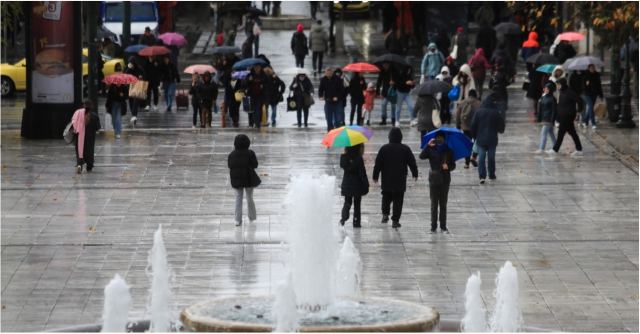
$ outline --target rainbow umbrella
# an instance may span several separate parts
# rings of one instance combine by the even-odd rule
[[[370,129],[359,126],[345,126],[331,130],[328,134],[326,134],[321,143],[328,148],[333,147],[351,147],[368,141],[372,137],[373,133]]]

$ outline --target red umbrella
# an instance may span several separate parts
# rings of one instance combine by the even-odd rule
[[[158,36],[159,39],[162,40],[165,45],[170,45],[174,46],[181,47],[187,44],[187,41],[184,36],[178,33],[172,32],[168,32]]]
[[[570,41],[578,41],[583,40],[585,36],[583,34],[576,32],[565,32],[558,35],[559,39],[559,40]]]
[[[362,62],[358,62],[360,63],[353,63],[348,65],[343,68],[343,71],[351,72],[372,73],[377,73],[381,70],[376,66],[368,63]]]
[[[165,55],[171,53],[171,51],[167,48],[163,46],[151,46],[142,49],[137,53],[141,56],[152,56]]]
[[[195,64],[197,65],[192,65],[188,67],[184,70],[184,73],[195,74],[193,73],[202,74],[206,72],[212,73],[216,72],[215,68],[213,66],[204,64]]]
[[[138,78],[132,75],[123,73],[114,73],[104,78],[103,81],[105,84],[112,85],[126,85],[134,83],[138,81]]]

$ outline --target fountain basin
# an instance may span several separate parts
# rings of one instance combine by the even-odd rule
[[[382,298],[363,298],[359,299],[343,299],[317,312],[299,312],[299,332],[427,332],[437,328],[439,320],[439,313],[432,308],[409,302]],[[271,310],[273,303],[273,299],[269,297],[229,297],[206,301],[187,307],[181,314],[181,321],[186,330],[201,332],[272,332],[274,323]]]

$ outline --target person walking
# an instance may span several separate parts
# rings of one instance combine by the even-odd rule
[[[363,124],[362,111],[362,107],[364,103],[364,91],[367,86],[366,82],[363,76],[359,73],[355,72],[350,80],[348,88],[348,92],[351,98],[350,99],[351,108],[350,115],[350,125],[353,125],[354,115],[356,116],[356,124],[361,126]]]
[[[346,147],[344,153],[340,158],[340,166],[344,171],[341,187],[341,194],[345,199],[341,214],[340,224],[343,226],[348,219],[352,204],[354,205],[353,222],[353,228],[361,228],[361,198],[369,192],[369,184],[363,159],[364,149],[364,144],[359,144],[351,147]]]
[[[271,126],[274,127],[276,126],[277,112],[277,106],[279,102],[283,101],[283,94],[286,89],[286,85],[276,74],[271,67],[267,67],[263,70],[267,78],[265,88],[266,86],[266,95],[267,105],[271,107],[272,111],[271,116]]]
[[[438,100],[440,108],[440,119],[442,123],[447,124],[451,121],[450,110],[450,100],[447,94],[443,93],[439,93],[435,95]],[[436,76],[436,80],[442,81],[451,84],[454,77],[451,76],[449,67],[445,65],[441,69],[440,75]]]
[[[485,56],[483,48],[477,48],[473,56],[469,60],[468,65],[470,66],[477,93],[479,99],[483,99],[482,98],[484,83],[486,76],[486,71],[491,68],[491,66]]]
[[[126,103],[128,92],[126,89],[127,85],[117,85],[111,84],[108,88],[106,103],[106,108],[107,112],[111,115],[112,125],[114,130],[115,138],[120,139],[122,131],[121,117],[126,113]]]
[[[479,108],[481,103],[477,96],[476,90],[470,90],[467,98],[456,105],[455,120],[456,128],[462,130],[465,135],[471,140],[473,140],[473,136],[471,132],[471,123],[476,110]],[[477,162],[475,161],[475,157],[472,153],[473,156],[465,157],[465,164],[464,168],[468,170],[470,162],[475,166],[477,166]]]
[[[475,47],[476,49],[480,48],[483,49],[484,54],[488,57],[492,55],[496,46],[497,42],[496,32],[490,24],[481,25],[477,32],[476,36]]]
[[[296,67],[304,68],[304,59],[308,53],[308,43],[306,35],[304,33],[304,27],[302,23],[298,23],[296,31],[293,35],[291,41],[291,50],[295,57],[296,63],[295,61]]]
[[[596,65],[590,64],[586,72],[583,76],[583,83],[582,98],[584,101],[586,108],[584,118],[583,116],[581,125],[586,128],[591,120],[592,129],[596,130],[596,124],[594,110],[594,105],[598,97],[603,100],[603,94],[600,75],[596,70]]]
[[[158,112],[159,92],[159,85],[162,78],[162,68],[158,61],[156,57],[148,57],[148,60],[144,72],[146,76],[146,81],[148,81],[147,97],[145,110],[148,111],[150,110],[152,100],[151,98],[153,94],[153,110]]]
[[[424,56],[421,63],[421,82],[428,80],[433,80],[439,74],[440,70],[444,63],[445,59],[442,53],[438,49],[435,43],[432,42],[428,45],[426,54]]]
[[[146,26],[143,35],[140,36],[138,44],[140,44],[148,46],[152,46],[156,44],[156,38],[152,31],[151,31],[150,27]]]
[[[88,172],[91,172],[94,166],[95,156],[95,136],[97,131],[101,128],[98,114],[93,111],[92,105],[91,101],[87,100],[84,103],[84,107],[75,111],[72,117],[72,124],[74,133],[74,142],[76,157],[76,172],[80,175],[82,172],[83,166],[86,162]]]
[[[376,95],[383,99],[381,106],[381,121],[378,125],[387,125],[387,105],[391,103],[391,124],[395,124],[395,114],[397,98],[397,94],[394,86],[392,95],[388,95],[392,86],[391,84],[392,78],[398,76],[389,62],[384,62],[378,76],[376,83]]]
[[[382,219],[381,223],[388,223],[391,210],[391,205],[393,202],[393,212],[391,216],[392,224],[392,228],[397,228],[401,227],[400,221],[403,205],[404,194],[406,190],[407,168],[411,171],[413,179],[417,182],[418,175],[418,171],[415,158],[410,148],[401,142],[403,137],[400,128],[394,127],[390,129],[388,136],[389,143],[382,146],[379,150],[375,160],[375,164],[373,170],[373,180],[376,185],[381,174],[382,176],[381,188],[382,198]]]
[[[292,93],[293,91],[293,96],[296,102],[296,108],[297,124],[300,129],[302,125],[302,117],[304,113],[304,127],[307,128],[308,124],[309,109],[310,105],[308,103],[309,99],[313,93],[314,89],[312,84],[310,80],[305,73],[299,73],[293,80],[289,88]]]
[[[495,164],[495,154],[498,143],[498,133],[504,133],[505,127],[505,121],[499,110],[496,100],[497,98],[493,92],[483,100],[478,110],[474,113],[471,125],[471,134],[476,139],[475,144],[477,148],[479,156],[479,166],[478,170],[479,174],[480,184],[484,184],[487,176],[487,166],[485,163],[488,158],[488,172],[490,181],[496,181]]]
[[[249,124],[259,129],[261,126],[263,109],[267,103],[265,86],[266,86],[267,77],[264,73],[261,65],[254,65],[250,72],[246,78],[247,94],[250,98],[252,111]]]
[[[139,63],[134,56],[129,58],[129,62],[125,71],[126,74],[132,75],[136,77],[140,80],[143,80],[145,75],[144,70],[139,64]],[[139,108],[141,101],[135,98],[129,97],[128,101],[132,116],[130,120],[130,124],[135,128],[137,121],[137,116]]]
[[[539,52],[540,50],[540,45],[537,39],[538,39],[538,34],[534,31],[533,31],[529,33],[528,38],[522,45],[521,53],[523,61],[526,61],[531,56]]]
[[[333,68],[325,68],[325,75],[321,78],[318,91],[318,95],[320,99],[325,101],[324,109],[327,126],[327,133],[333,129],[338,127],[338,125],[334,123],[336,117],[337,107],[337,97],[334,102],[334,94],[335,96],[334,88],[332,84],[333,76]]]
[[[447,214],[447,206],[448,196],[451,179],[450,173],[455,169],[455,162],[453,159],[453,153],[445,142],[445,137],[443,132],[438,132],[435,137],[429,141],[427,145],[420,154],[419,158],[422,160],[429,160],[430,167],[429,178],[428,176],[431,204],[431,225],[430,234],[436,234],[438,225],[438,217],[440,222],[440,228],[442,233],[449,234],[446,222]]]
[[[468,37],[462,26],[456,28],[456,33],[453,38],[452,43],[452,48],[451,53],[459,66],[466,63],[468,57],[467,53],[468,43]]]
[[[417,116],[417,129],[420,133],[420,138],[424,137],[427,133],[434,130],[442,124],[433,124],[433,111],[435,110],[439,111],[440,107],[437,98],[432,95],[420,95],[416,102],[415,109]]]
[[[218,87],[212,79],[211,73],[207,71],[202,75],[203,81],[196,87],[196,93],[199,98],[200,102],[199,106],[200,116],[200,120],[201,128],[211,127],[212,121],[212,110],[213,106],[216,102],[218,91]]]
[[[398,127],[400,123],[400,119],[402,108],[403,103],[406,104],[410,118],[410,125],[413,126],[417,123],[416,118],[413,107],[414,107],[414,101],[413,103],[410,93],[411,89],[416,85],[413,79],[413,69],[411,66],[407,66],[401,71],[400,71],[396,81],[392,82],[397,90],[397,102],[395,122],[394,126]]]
[[[556,83],[560,92],[557,107],[557,119],[559,123],[559,128],[556,142],[551,153],[552,154],[557,154],[562,144],[565,134],[568,133],[572,138],[574,142],[576,150],[570,155],[575,156],[582,156],[582,146],[574,124],[577,114],[584,110],[584,101],[569,87],[566,79],[562,78]]]
[[[363,104],[364,119],[366,119],[366,125],[369,126],[371,125],[371,115],[374,108],[376,95],[375,88],[375,84],[372,82],[368,82],[367,89],[364,93],[364,106]]]
[[[243,194],[246,194],[248,210],[248,216],[251,223],[255,222],[257,218],[256,208],[253,198],[253,190],[261,184],[261,180],[255,170],[258,166],[258,161],[255,152],[249,149],[250,145],[250,140],[245,134],[237,134],[234,140],[234,150],[228,156],[228,167],[230,171],[230,182],[236,193],[235,206],[235,226],[242,226],[243,218],[242,212],[243,208]]]
[[[170,57],[164,56],[163,60],[164,62],[164,70],[162,74],[162,79],[164,92],[165,102],[167,107],[166,111],[169,112],[171,111],[174,98],[176,90],[176,86],[180,81],[180,75],[177,68],[176,64],[171,61]]]
[[[491,89],[494,96],[495,102],[501,112],[503,117],[506,117],[506,113],[508,106],[508,97],[507,88],[511,80],[511,77],[508,73],[508,71],[502,60],[498,60],[495,65],[492,74],[489,84],[489,88]]]
[[[192,78],[189,93],[191,96],[192,94],[191,101],[193,112],[192,128],[196,128],[197,123],[197,119],[199,112],[201,100],[198,94],[198,87],[201,82],[200,76],[196,73],[192,74]]]
[[[338,101],[335,115],[334,124],[337,124],[337,126],[344,126],[346,118],[345,119],[346,98],[348,94],[348,83],[344,77],[343,72],[341,68],[334,69],[334,78],[332,82],[337,92]]]
[[[312,52],[312,58],[313,74],[314,78],[318,76],[318,74],[322,72],[323,65],[323,61],[324,53],[327,51],[329,38],[327,33],[325,29],[323,28],[321,19],[319,20],[312,26],[309,38],[309,47]]]
[[[557,103],[554,96],[555,84],[549,81],[544,87],[542,96],[538,102],[537,121],[542,124],[539,147],[535,152],[535,154],[540,154],[544,152],[546,147],[547,137],[551,138],[552,146],[556,144],[556,138],[554,134],[554,123],[556,119],[557,109]]]

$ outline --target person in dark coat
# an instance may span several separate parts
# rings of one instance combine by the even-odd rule
[[[203,81],[198,85],[196,90],[198,96],[200,100],[200,106],[199,108],[200,112],[201,128],[204,128],[208,126],[211,127],[212,117],[212,110],[213,106],[216,102],[218,91],[218,86],[212,79],[211,73],[205,72],[203,75]]]
[[[557,109],[557,102],[553,94],[555,90],[555,83],[550,82],[545,85],[543,95],[538,103],[537,121],[542,124],[539,148],[535,153],[540,154],[544,152],[546,145],[547,137],[551,138],[552,146],[557,142],[553,131],[554,129],[554,123],[556,119]]]
[[[342,120],[340,116],[340,111],[343,110],[343,105],[345,90],[342,77],[336,75],[332,69],[328,68],[325,72],[325,76],[321,80],[318,92],[319,97],[325,101],[324,111],[327,123],[327,132],[328,132],[335,128],[342,126]],[[331,73],[330,77],[326,76]],[[339,70],[338,68],[335,72]]]
[[[236,226],[242,225],[242,211],[243,193],[246,194],[248,209],[248,216],[251,223],[255,221],[257,217],[256,210],[253,198],[253,189],[261,184],[261,180],[255,170],[258,166],[258,161],[254,151],[249,149],[250,144],[250,140],[245,134],[239,134],[235,137],[234,144],[234,150],[228,155],[228,167],[230,171],[230,182],[236,193],[235,210],[235,220]]]
[[[129,62],[125,71],[126,74],[130,74],[136,77],[140,80],[143,80],[145,75],[143,67],[139,63],[136,59],[137,58],[133,56],[129,58]],[[137,120],[137,116],[139,107],[141,102],[137,99],[130,97],[128,100],[129,104],[129,108],[131,111],[132,116],[130,120],[131,125],[135,127]]]
[[[145,80],[148,81],[147,97],[145,110],[149,111],[151,104],[151,96],[153,93],[153,107],[154,111],[158,111],[159,91],[159,85],[161,81],[162,77],[162,67],[156,58],[157,57],[148,57],[144,72],[145,74]]]
[[[407,168],[409,168],[415,181],[417,181],[418,175],[418,171],[415,158],[410,148],[406,145],[402,143],[402,133],[400,128],[394,127],[389,132],[388,138],[390,143],[384,145],[380,148],[376,157],[373,173],[373,181],[377,184],[380,174],[382,174],[381,190],[382,196],[382,223],[387,223],[389,219],[391,203],[393,203],[393,214],[391,215],[392,227],[397,228],[402,227],[399,222],[402,211],[404,195],[406,188]]]
[[[340,166],[344,171],[341,187],[341,195],[345,197],[345,201],[342,210],[340,224],[343,225],[349,219],[349,215],[352,203],[354,204],[353,228],[361,228],[361,198],[369,192],[369,184],[363,159],[364,149],[364,144],[359,144],[354,146],[345,148],[345,152],[340,156]]]
[[[567,59],[575,57],[577,53],[573,47],[570,42],[562,40],[555,48],[553,54],[559,60],[560,64],[563,64]]]
[[[385,39],[385,49],[390,53],[400,55],[405,55],[408,47],[406,47],[400,31],[396,29],[389,32]]]
[[[334,128],[338,126],[334,124],[336,108],[334,106],[332,99],[326,100],[325,101],[324,109],[327,126],[327,132],[331,131]],[[325,70],[325,74],[320,80],[318,91],[318,95],[321,100],[325,99],[325,94],[330,84],[331,80],[333,76],[333,69],[328,66]]]
[[[594,105],[598,97],[603,100],[603,94],[600,75],[596,70],[596,65],[590,64],[582,79],[583,81],[582,98],[585,103],[585,114],[582,118],[582,126],[586,128],[591,120],[592,129],[596,129],[596,126],[594,110]]]
[[[193,115],[192,128],[196,128],[197,122],[197,118],[199,114],[200,104],[200,98],[197,89],[201,82],[200,76],[196,73],[192,74],[192,79],[189,91],[189,94],[192,95],[191,100],[193,111]]]
[[[242,45],[241,50],[241,54],[243,59],[252,58],[253,56],[253,49],[254,35],[248,35]]]
[[[349,83],[348,92],[351,97],[350,102],[351,106],[350,117],[350,125],[353,125],[354,115],[356,115],[356,125],[363,125],[362,111],[362,107],[364,103],[364,91],[367,86],[366,82],[363,76],[356,72],[355,71],[352,78]]]
[[[453,159],[453,153],[445,142],[445,137],[443,132],[438,132],[435,137],[429,141],[427,146],[421,152],[419,158],[422,160],[428,159],[430,165],[429,182],[431,205],[431,226],[430,233],[436,233],[438,225],[438,217],[440,222],[440,228],[442,233],[449,234],[446,222],[448,194],[451,180],[450,172],[455,169],[455,162]]]
[[[249,125],[257,128],[261,127],[263,108],[267,105],[266,93],[267,77],[264,73],[261,65],[255,65],[251,70],[249,74],[246,78],[247,94],[250,98],[252,111],[250,118]]]
[[[283,101],[283,94],[286,89],[286,85],[276,74],[271,67],[266,67],[264,70],[266,77],[267,75],[266,86],[266,95],[267,105],[271,107],[272,111],[271,118],[271,126],[274,127],[276,126],[277,111],[277,106],[279,102]]]
[[[440,51],[444,58],[448,57],[450,48],[451,46],[451,42],[447,33],[444,29],[439,29],[433,41],[437,46],[438,50]]]
[[[480,184],[484,184],[487,174],[487,166],[485,162],[488,154],[488,169],[489,179],[492,181],[496,180],[495,167],[495,154],[498,143],[498,133],[504,133],[505,127],[505,121],[497,104],[498,98],[495,93],[491,93],[483,100],[479,108],[474,114],[471,124],[471,133],[475,139],[475,144],[477,148],[479,156],[479,164],[478,173],[479,171]]]
[[[114,130],[115,138],[118,139],[120,138],[122,131],[122,122],[121,120],[123,115],[126,114],[126,104],[128,96],[128,85],[117,85],[111,84],[108,88],[106,103],[106,108],[107,112],[111,115],[112,125]]]
[[[395,123],[395,115],[396,105],[397,99],[391,99],[387,98],[387,95],[391,86],[390,82],[391,82],[393,77],[397,77],[397,74],[392,66],[389,62],[385,62],[382,66],[381,70],[378,75],[376,83],[376,95],[382,97],[383,99],[381,106],[381,121],[378,125],[386,125],[387,115],[387,105],[391,103],[391,124]]]
[[[95,137],[96,133],[101,127],[99,117],[97,113],[93,111],[92,105],[91,101],[87,100],[84,103],[84,108],[76,110],[72,118],[72,122],[74,134],[74,142],[76,157],[76,170],[79,175],[82,171],[83,166],[86,162],[88,172],[91,172],[94,166],[95,156]]]
[[[138,45],[139,44],[140,44],[148,46],[152,46],[156,44],[156,38],[152,31],[151,31],[150,27],[145,27],[144,33],[140,36]]]
[[[567,132],[572,138],[576,147],[576,151],[572,153],[572,156],[578,156],[582,155],[582,146],[578,135],[575,128],[574,122],[578,113],[584,111],[584,101],[572,90],[568,86],[567,80],[565,78],[561,78],[556,83],[560,92],[557,107],[557,120],[559,123],[559,128],[556,143],[553,148],[553,150],[556,154],[559,150],[565,135]]]
[[[302,117],[304,113],[304,127],[307,128],[308,127],[309,105],[306,104],[305,101],[309,96],[313,94],[313,86],[309,78],[303,73],[299,73],[293,80],[289,88],[292,93],[293,91],[293,97],[295,98],[297,109],[296,111],[297,115],[297,124],[299,129],[302,125]]]
[[[433,118],[432,113],[434,109],[440,110],[440,106],[437,99],[431,95],[422,95],[418,97],[415,106],[415,110],[417,117],[417,130],[421,133],[421,138],[427,133],[437,128],[433,123]]]
[[[452,43],[452,52],[454,46],[456,49],[456,53],[455,57],[453,57],[458,67],[463,64],[467,63],[468,57],[467,50],[469,42],[468,43],[468,38],[467,34],[462,26],[457,26],[456,33],[453,38]],[[448,64],[450,68],[453,66]],[[453,77],[456,74],[452,73]]]
[[[297,26],[297,31],[293,35],[291,41],[291,50],[295,57],[296,62],[296,66],[302,68],[304,67],[304,59],[308,53],[308,41],[306,36],[304,33],[304,26],[300,22]]]
[[[495,64],[489,84],[489,88],[490,88],[496,100],[495,101],[504,117],[506,116],[506,111],[508,107],[508,97],[507,86],[509,85],[511,77],[506,66],[501,59],[498,59]]]
[[[479,28],[476,37],[475,48],[482,48],[486,56],[493,55],[494,50],[497,43],[496,33],[494,29],[490,26],[486,26]]]
[[[176,86],[180,81],[180,74],[175,63],[171,59],[168,55],[163,58],[164,64],[164,70],[162,74],[162,79],[164,91],[165,102],[167,106],[166,112],[170,112],[171,111],[174,98],[176,91]]]

